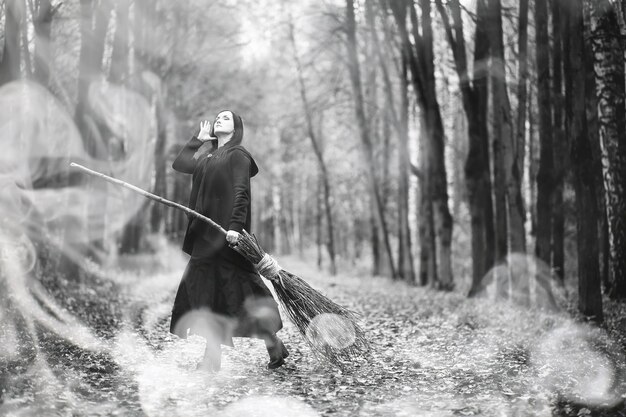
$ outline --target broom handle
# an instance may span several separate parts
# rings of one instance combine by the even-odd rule
[[[223,234],[226,235],[227,233],[225,229],[211,219],[185,206],[148,192],[131,184],[90,169],[73,162],[69,166],[78,168],[93,176],[99,177],[111,183],[124,187],[153,200],[168,206],[179,209],[194,217],[199,219],[207,223],[218,230]]]

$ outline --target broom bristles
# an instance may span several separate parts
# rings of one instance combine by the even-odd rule
[[[273,282],[278,299],[289,318],[299,331],[318,359],[325,359],[335,365],[342,367],[348,362],[363,356],[369,349],[369,342],[358,322],[356,313],[334,302],[312,287],[301,278],[282,269],[275,269],[259,270],[260,274]],[[335,323],[340,322],[342,329],[335,329],[337,334],[354,331],[354,340],[348,340],[348,346],[334,346],[316,335],[317,330],[311,326],[312,320],[324,314],[330,314],[338,318]],[[243,231],[234,249],[244,256],[256,266],[266,254],[260,246],[255,236]],[[330,333],[334,329],[329,329]]]
[[[345,361],[351,361],[361,356],[369,350],[369,344],[364,332],[358,324],[357,317],[355,313],[334,302],[313,288],[301,278],[281,269],[279,273],[280,277],[279,281],[282,285],[273,285],[278,297],[287,315],[304,337],[316,356],[320,355],[335,365],[343,366]],[[349,333],[353,332],[354,339],[345,347],[336,347],[317,335],[317,329],[311,327],[312,320],[324,314],[330,314],[339,317],[339,327],[351,326],[351,329],[345,329]],[[327,325],[337,324],[332,322]],[[331,333],[333,329],[328,329]]]

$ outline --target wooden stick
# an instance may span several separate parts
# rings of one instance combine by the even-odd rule
[[[146,191],[133,185],[98,172],[85,167],[79,164],[71,162],[69,166],[78,168],[93,176],[99,177],[111,183],[127,188],[148,198],[168,206],[182,210],[188,214],[205,222],[217,229],[223,234],[226,235],[227,233],[225,229],[211,219],[185,206],[166,199]]]

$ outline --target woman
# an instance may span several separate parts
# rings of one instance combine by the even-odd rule
[[[250,190],[250,178],[257,174],[258,168],[251,155],[241,144],[243,137],[243,124],[241,118],[231,111],[221,111],[212,126],[208,121],[202,122],[199,134],[191,139],[180,152],[173,164],[174,169],[183,173],[193,174],[189,207],[213,220],[228,231],[226,236],[216,229],[196,218],[190,218],[182,249],[191,257],[178,289],[173,308],[170,331],[184,338],[189,330],[205,337],[207,341],[204,357],[198,368],[218,371],[221,364],[221,344],[232,346],[232,336],[259,337],[264,339],[270,358],[268,369],[274,369],[283,365],[288,352],[275,333],[283,327],[276,302],[251,263],[233,249],[243,228],[250,232],[251,207]]]

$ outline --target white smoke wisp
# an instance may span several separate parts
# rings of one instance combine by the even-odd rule
[[[537,383],[551,391],[559,393],[566,398],[575,402],[593,406],[613,406],[619,402],[626,382],[623,376],[625,360],[620,348],[614,344],[603,330],[586,325],[571,322],[567,322],[552,330],[543,336],[534,347],[530,356],[532,364],[537,373]]]
[[[5,150],[0,156],[0,188],[13,187],[9,196],[0,201],[2,215],[21,227],[28,223],[29,235],[39,237],[48,236],[70,254],[74,248],[84,246],[94,239],[113,238],[137,212],[145,201],[142,197],[98,179],[84,179],[77,184],[70,185],[67,179],[71,173],[69,166],[70,161],[78,161],[97,171],[101,171],[143,188],[150,188],[153,176],[155,135],[154,108],[143,96],[126,88],[102,82],[92,84],[89,91],[90,109],[103,137],[94,139],[99,145],[106,144],[106,159],[94,159],[87,154],[81,137],[70,115],[47,90],[35,83],[21,81],[7,84],[0,89],[0,105],[4,110],[0,115],[0,142]]]
[[[58,243],[57,237],[66,234],[61,229],[71,224],[78,230],[84,227],[79,210],[71,205],[75,191],[72,187],[60,188],[53,191],[46,188],[36,188],[46,178],[55,178],[68,172],[64,162],[70,157],[84,159],[85,155],[78,132],[72,120],[47,90],[32,82],[13,82],[0,88],[0,107],[4,109],[0,114],[0,143],[4,144],[0,159],[0,259],[1,283],[4,290],[1,298],[4,309],[3,324],[14,325],[17,316],[21,317],[28,331],[34,336],[34,321],[87,349],[97,349],[99,344],[96,338],[72,316],[61,309],[35,278],[33,273],[37,260],[36,243],[49,240]],[[59,222],[63,218],[72,220]]]
[[[85,269],[90,265],[86,255],[93,239],[115,239],[128,220],[142,207],[143,200],[122,190],[70,170],[70,162],[77,162],[148,189],[152,184],[155,135],[155,109],[143,96],[126,88],[103,83],[92,85],[89,96],[92,119],[107,145],[105,157],[96,158],[88,154],[83,140],[69,112],[48,90],[31,81],[15,81],[0,87],[0,142],[3,150],[0,154],[0,332],[3,342],[0,351],[0,362],[14,369],[23,369],[14,377],[48,375],[46,362],[38,353],[41,348],[39,329],[45,330],[81,349],[101,353],[111,353],[105,343],[80,319],[62,306],[39,281],[43,274],[61,274],[65,271],[48,270],[55,265],[47,256],[63,256]]]
[[[321,349],[328,347],[336,349],[344,349],[353,345],[356,337],[354,327],[350,321],[336,314],[323,313],[317,316],[312,319],[306,332],[307,338],[316,346]]]
[[[154,151],[156,132],[155,112],[153,106],[141,95],[126,88],[102,81],[90,84],[88,98],[95,120],[99,126],[105,126],[103,130],[107,136],[102,138],[107,148],[105,153],[110,160],[100,169],[105,173],[144,189],[151,189],[154,166]],[[97,200],[90,200],[90,212],[94,213],[92,223],[99,220],[97,227],[92,224],[90,237],[99,238],[104,233],[106,238],[111,238],[117,234],[139,210],[146,201],[145,198],[126,189],[94,179],[96,188],[103,190],[106,197],[106,203],[101,206]],[[97,208],[103,208],[105,213],[100,212]]]
[[[482,278],[480,290],[477,295],[486,297],[495,301],[507,301],[523,307],[530,307],[553,312],[563,311],[562,304],[564,297],[564,289],[551,269],[547,264],[534,256],[522,253],[512,253],[507,256],[506,260],[495,266]]]

